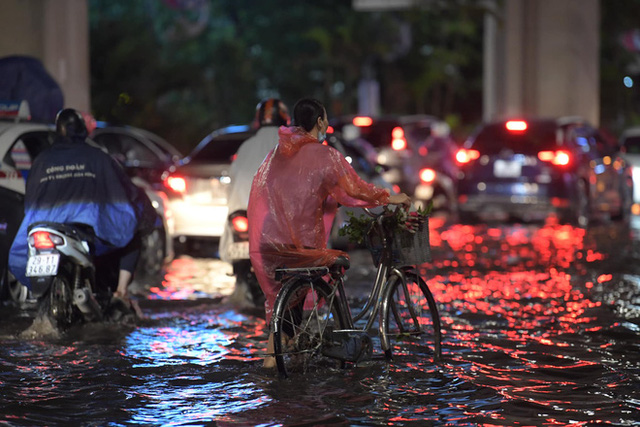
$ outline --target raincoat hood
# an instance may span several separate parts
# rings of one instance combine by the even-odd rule
[[[319,145],[319,141],[301,127],[287,127],[283,126],[279,128],[279,138],[280,150],[282,154],[287,157],[291,157],[301,149],[305,145],[314,143]]]

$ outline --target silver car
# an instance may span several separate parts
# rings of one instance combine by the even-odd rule
[[[165,174],[164,180],[174,224],[174,237],[183,243],[187,240],[206,239],[218,240],[222,234],[228,217],[227,197],[229,182],[229,167],[240,145],[255,132],[247,125],[226,127],[215,131],[206,136],[191,153],[178,163],[174,170]]]

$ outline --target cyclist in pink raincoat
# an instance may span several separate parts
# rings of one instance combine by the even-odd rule
[[[392,195],[385,189],[379,188],[362,180],[342,155],[333,148],[322,144],[328,125],[326,111],[319,101],[312,99],[302,99],[295,104],[293,115],[294,126],[279,128],[279,142],[275,149],[269,153],[255,175],[250,194],[248,209],[250,258],[261,288],[265,295],[266,321],[270,322],[275,298],[282,285],[274,279],[275,269],[284,266],[289,267],[330,265],[338,256],[347,254],[341,251],[327,248],[327,235],[325,225],[334,222],[326,216],[335,215],[335,201],[346,206],[359,207],[373,207],[388,204],[412,204],[407,194]],[[265,366],[272,366],[273,361],[265,360]]]

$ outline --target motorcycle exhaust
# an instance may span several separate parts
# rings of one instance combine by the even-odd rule
[[[79,309],[87,320],[102,320],[102,312],[98,303],[93,296],[89,289],[84,288],[82,289],[77,289],[74,291],[73,300],[74,303]]]

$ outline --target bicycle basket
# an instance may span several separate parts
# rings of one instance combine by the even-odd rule
[[[418,265],[432,261],[429,234],[429,222],[427,216],[424,222],[421,223],[414,234],[404,229],[397,229],[394,234],[391,243],[393,261],[394,265],[399,267],[403,266]],[[383,250],[382,243],[382,239],[375,227],[372,227],[367,236],[366,241],[366,245],[372,256],[373,261],[376,266],[380,264]]]

